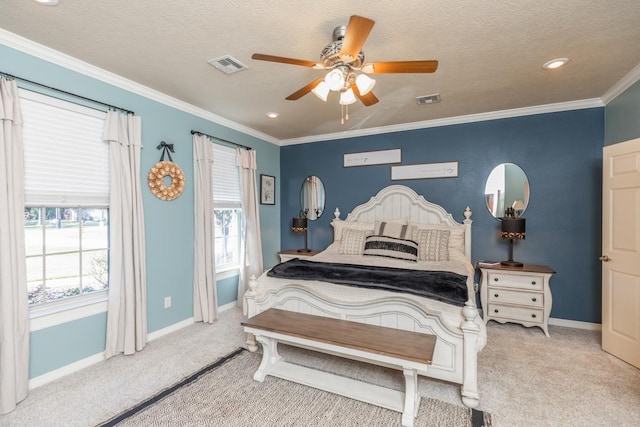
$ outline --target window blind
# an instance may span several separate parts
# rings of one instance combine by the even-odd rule
[[[109,206],[109,151],[108,144],[102,141],[102,136],[106,113],[47,96],[20,89],[20,103],[23,116],[23,132],[25,167],[25,204],[29,206],[53,206],[57,207],[78,206]]]
[[[241,207],[241,199],[239,175],[236,157],[237,157],[236,149],[213,143],[213,172],[212,176],[213,184],[213,197],[214,207],[219,208],[228,208]]]

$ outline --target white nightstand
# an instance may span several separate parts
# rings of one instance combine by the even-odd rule
[[[294,258],[300,258],[309,257],[317,254],[321,251],[312,251],[307,252],[301,251],[295,250],[288,250],[280,251],[278,254],[280,258],[280,262],[284,262]]]
[[[486,323],[492,319],[501,323],[510,322],[521,324],[526,327],[540,327],[548,338],[548,320],[552,305],[552,297],[549,282],[555,271],[548,266],[534,265],[525,265],[521,267],[504,266],[499,264],[489,265],[478,263],[476,267],[482,272],[482,278],[480,296],[483,309],[483,318]]]

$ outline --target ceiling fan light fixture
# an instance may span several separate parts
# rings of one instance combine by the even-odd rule
[[[361,74],[356,78],[355,83],[358,88],[360,94],[365,95],[371,91],[375,85],[376,81],[373,79],[363,74]]]
[[[325,82],[330,90],[335,91],[339,91],[344,88],[345,82],[344,75],[340,69],[334,69],[328,73],[325,77]]]
[[[350,105],[356,102],[357,100],[353,91],[351,88],[350,88],[340,93],[340,99],[339,103],[342,105]]]
[[[317,97],[323,101],[326,102],[327,100],[328,94],[330,90],[329,86],[324,82],[326,81],[321,81],[311,92]]]

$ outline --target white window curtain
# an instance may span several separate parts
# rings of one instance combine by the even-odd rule
[[[0,207],[0,285],[0,414],[5,414],[14,410],[17,403],[26,398],[28,392],[29,370],[29,326],[27,292],[24,232],[24,159],[22,133],[22,119],[18,95],[18,89],[15,81],[0,77]]]
[[[263,271],[263,263],[258,200],[256,178],[257,162],[255,150],[249,150],[238,147],[237,152],[238,165],[240,169],[240,177],[243,217],[245,225],[243,228],[243,237],[244,247],[241,253],[242,258],[238,286],[237,305],[242,308],[244,304],[244,295],[248,286],[249,279],[253,276],[258,277]]]
[[[194,218],[195,222],[194,253],[194,320],[212,324],[218,317],[215,270],[215,237],[213,195],[213,183],[212,178],[214,157],[212,143],[209,137],[199,134],[193,134],[194,187]]]
[[[145,246],[143,208],[141,194],[140,152],[142,147],[141,132],[141,118],[130,114],[126,115],[115,112],[108,112],[105,124],[104,139],[110,146],[110,245],[109,268],[109,293],[105,358],[109,358],[120,352],[129,355],[143,349],[147,340],[147,316]]]

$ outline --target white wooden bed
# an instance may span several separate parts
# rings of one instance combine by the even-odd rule
[[[340,234],[345,228],[358,227],[378,221],[402,221],[418,227],[450,230],[449,249],[449,261],[430,262],[428,270],[442,270],[458,272],[467,276],[468,299],[463,308],[418,296],[388,291],[358,288],[319,281],[269,278],[266,273],[256,280],[252,278],[245,296],[245,315],[252,317],[270,308],[275,308],[430,334],[437,337],[432,363],[427,370],[417,371],[419,375],[460,384],[462,402],[469,407],[477,407],[479,403],[477,380],[477,354],[486,344],[486,328],[478,313],[473,283],[474,271],[470,261],[471,245],[471,211],[466,208],[463,223],[456,222],[450,213],[440,206],[429,202],[409,188],[401,185],[393,185],[383,189],[367,202],[357,207],[347,216],[346,220],[334,219],[334,243],[321,253],[308,259],[329,262],[357,263],[380,264],[380,258],[338,254]],[[248,334],[247,344],[250,351],[256,351],[258,347],[253,336]],[[392,266],[405,265],[407,261],[391,260]],[[409,268],[426,269],[422,266]]]

